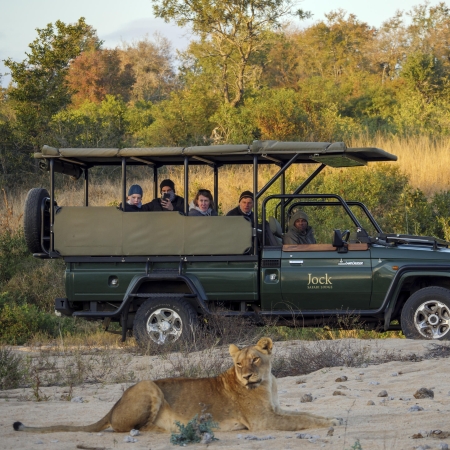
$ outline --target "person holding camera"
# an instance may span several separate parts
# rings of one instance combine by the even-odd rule
[[[142,205],[142,211],[176,211],[184,213],[184,199],[175,193],[175,186],[173,181],[169,179],[164,179],[160,184],[161,198],[157,198],[146,204]]]

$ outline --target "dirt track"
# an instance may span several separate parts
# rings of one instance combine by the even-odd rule
[[[313,436],[311,441],[297,438],[298,432],[228,432],[215,432],[219,440],[211,444],[209,448],[248,449],[322,449],[351,449],[359,438],[363,450],[384,449],[443,448],[441,444],[450,444],[450,438],[438,439],[450,432],[449,414],[450,410],[450,359],[445,358],[425,360],[418,362],[393,362],[356,368],[337,367],[318,371],[302,377],[288,377],[279,379],[279,397],[283,408],[309,411],[321,415],[343,417],[347,425],[335,427],[334,436],[327,436],[327,429],[307,430],[303,432]],[[13,421],[20,421],[30,426],[46,425],[60,423],[79,425],[96,421],[112,407],[127,386],[123,384],[91,384],[75,387],[72,395],[84,398],[82,403],[62,401],[61,397],[67,393],[67,388],[56,387],[42,388],[42,393],[50,399],[42,402],[27,400],[31,395],[31,389],[19,389],[0,392],[0,449],[46,449],[65,450],[78,448],[131,449],[156,449],[176,448],[170,444],[168,434],[144,433],[137,437],[137,443],[123,443],[126,435],[107,431],[100,433],[63,433],[41,434],[15,432],[12,427]],[[404,355],[409,354],[424,355],[431,345],[424,341],[390,340],[362,341],[375,352],[395,350]],[[434,399],[414,399],[413,394],[422,386],[434,390]],[[416,433],[439,429],[445,432],[418,439],[411,438]],[[314,398],[312,403],[301,403],[300,399],[307,392]],[[281,347],[289,347],[289,342],[275,345],[275,353]],[[422,407],[421,411],[408,412],[415,405]],[[382,390],[387,390],[388,397],[377,397]],[[343,382],[334,381],[344,375],[349,379]],[[275,439],[249,440],[250,435],[260,439],[271,437]],[[204,448],[205,445],[196,444],[190,448]],[[361,341],[354,341],[355,345],[361,347]],[[367,405],[370,400],[375,405]]]

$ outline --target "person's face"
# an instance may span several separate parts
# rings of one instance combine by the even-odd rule
[[[199,195],[197,202],[198,202],[198,207],[203,211],[207,211],[210,205],[210,201],[209,198],[202,195]]]
[[[249,198],[244,198],[239,202],[239,206],[242,212],[247,213],[251,212],[251,211],[253,207],[253,199]]]
[[[301,219],[297,219],[294,224],[295,228],[296,228],[300,231],[305,231],[308,225],[308,223],[305,219],[299,218]]]
[[[168,186],[164,186],[161,190],[161,195],[163,198],[164,194],[165,193],[169,193],[174,191]]]
[[[142,196],[138,194],[134,194],[129,196],[128,195],[128,200],[131,205],[137,205],[141,202],[142,198]]]

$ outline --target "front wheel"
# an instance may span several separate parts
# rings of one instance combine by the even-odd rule
[[[441,287],[433,286],[419,290],[409,297],[402,310],[401,317],[401,328],[406,338],[413,339],[446,340],[450,339],[450,290]]]
[[[136,313],[133,325],[133,334],[139,345],[145,346],[153,342],[162,345],[172,343],[181,338],[187,340],[192,338],[194,331],[198,324],[197,314],[190,304],[185,299],[178,299],[163,298],[159,299],[149,299],[141,305]]]

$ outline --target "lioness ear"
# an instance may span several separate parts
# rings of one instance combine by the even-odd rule
[[[263,337],[258,341],[257,346],[264,350],[269,354],[271,354],[272,353],[273,343],[271,339],[267,337]]]
[[[238,347],[236,345],[232,344],[229,347],[229,351],[230,355],[234,358],[235,355],[240,351]]]

